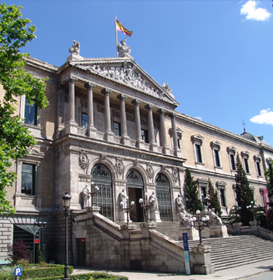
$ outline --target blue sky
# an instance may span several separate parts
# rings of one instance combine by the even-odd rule
[[[131,54],[139,65],[160,84],[168,83],[179,104],[177,110],[190,116],[199,118],[206,122],[240,135],[243,131],[243,121],[247,131],[257,136],[261,135],[273,147],[273,65],[272,61],[273,51],[273,1],[238,1],[234,0],[224,1],[219,0],[209,1],[109,1],[35,0],[5,1],[5,3],[23,6],[23,16],[29,18],[37,28],[36,37],[23,51],[28,52],[31,56],[60,67],[64,63],[69,53],[68,49],[76,39],[81,45],[81,51],[80,55],[86,58],[97,57],[116,57],[114,16],[129,30],[133,30],[133,36],[126,41],[127,45],[131,47]],[[126,36],[118,32],[119,42]]]

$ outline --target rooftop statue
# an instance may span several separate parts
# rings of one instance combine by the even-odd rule
[[[118,43],[117,49],[118,53],[118,57],[131,57],[130,55],[131,49],[130,47],[126,45],[126,36],[122,41],[121,40],[119,45]]]
[[[74,54],[79,55],[80,51],[80,43],[74,40],[73,43],[73,45],[69,48],[69,52],[72,54]]]

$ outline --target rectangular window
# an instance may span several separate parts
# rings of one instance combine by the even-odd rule
[[[27,100],[25,102],[25,123],[28,124],[35,125],[38,123],[36,122],[37,116],[37,109],[35,103],[34,103],[31,105],[29,104]]]
[[[120,123],[116,122],[114,122],[113,125],[114,134],[117,136],[121,136],[120,125]]]
[[[234,154],[230,154],[231,169],[234,170],[236,170],[235,158]]]
[[[244,158],[245,168],[246,173],[249,174],[250,173],[249,170],[248,159],[246,158]]]
[[[216,167],[220,167],[221,166],[220,163],[219,151],[214,149],[215,164]]]
[[[199,144],[195,144],[196,154],[196,158],[197,162],[202,163],[201,147]]]
[[[203,187],[202,185],[201,190],[201,197],[203,202],[204,200],[204,199],[207,195],[206,191],[206,187]]]
[[[86,113],[82,113],[81,124],[82,127],[87,128],[87,114]]]
[[[225,192],[225,190],[224,189],[220,189],[220,197],[221,205],[222,207],[226,207]]]
[[[148,130],[145,130],[141,129],[141,135],[142,139],[145,143],[149,143],[148,138]]]
[[[260,163],[259,161],[256,162],[257,168],[258,177],[259,176],[261,176],[261,172]]]
[[[177,143],[178,149],[181,149],[180,140],[181,139],[177,138]]]
[[[34,177],[35,171],[35,165],[22,163],[22,178],[21,193],[29,194],[34,195],[35,193],[35,175]]]

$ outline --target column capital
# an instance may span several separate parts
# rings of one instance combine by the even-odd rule
[[[178,115],[174,112],[172,112],[169,114],[171,118],[176,118],[177,116]]]
[[[84,85],[86,89],[93,89],[96,85],[95,84],[91,82],[86,82],[88,83],[84,83],[86,84]]]
[[[132,101],[132,104],[135,105],[139,105],[141,102],[141,100],[137,99],[136,99]]]
[[[112,91],[112,90],[108,88],[103,88],[105,89],[102,89],[101,93],[105,95],[109,95]]]
[[[154,106],[155,105],[149,104],[148,104],[144,107],[148,110],[151,110]]]
[[[117,96],[117,99],[121,100],[125,100],[128,96],[125,94],[121,94]]]
[[[70,76],[69,78],[68,76],[67,82],[70,83],[74,83],[79,79],[74,76]]]
[[[160,108],[157,112],[160,114],[165,114],[166,112],[166,110],[162,108]]]

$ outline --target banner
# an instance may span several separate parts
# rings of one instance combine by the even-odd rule
[[[269,203],[270,201],[268,195],[268,191],[267,189],[263,189],[262,191],[264,203],[264,206],[266,210],[267,224],[269,229],[269,227],[271,222],[270,219],[270,208]]]

